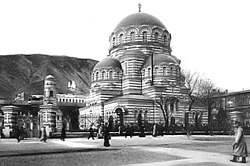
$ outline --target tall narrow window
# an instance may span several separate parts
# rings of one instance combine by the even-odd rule
[[[105,71],[103,71],[101,77],[103,81],[105,78]]]
[[[170,67],[170,75],[173,75],[173,67]]]
[[[111,70],[109,73],[109,78],[112,79],[113,77],[113,72]]]
[[[155,67],[155,75],[158,75],[158,67]]]
[[[163,67],[163,74],[165,77],[166,73],[166,67]]]
[[[148,76],[152,75],[151,74],[151,68],[148,68]]]
[[[98,80],[99,76],[99,72],[96,72],[96,82]]]
[[[147,41],[147,32],[145,30],[143,33],[143,41]]]
[[[142,72],[142,77],[145,77],[145,69],[143,69]]]
[[[164,44],[168,43],[167,42],[167,37],[168,36],[164,35],[164,39],[162,40],[164,40]]]
[[[49,97],[53,97],[53,91],[51,89]]]
[[[112,42],[113,47],[115,44],[115,37],[113,37]]]
[[[119,38],[119,42],[120,44],[123,43],[123,34],[120,34]]]
[[[134,42],[135,40],[135,32],[131,32],[130,34],[131,42]]]
[[[154,35],[155,41],[158,41],[158,37],[159,35],[157,31]]]

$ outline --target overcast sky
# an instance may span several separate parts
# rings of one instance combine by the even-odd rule
[[[53,55],[63,55],[82,58],[91,58],[99,61],[105,58],[108,54],[109,40],[109,36],[120,21],[125,17],[138,11],[138,3],[142,3],[142,12],[150,14],[158,18],[166,27],[172,36],[172,40],[171,45],[173,50],[172,54],[181,59],[181,68],[198,72],[203,76],[212,80],[218,87],[232,91],[236,91],[250,89],[249,63],[250,49],[249,45],[250,33],[250,0],[139,0],[51,0],[0,0],[0,55],[17,54],[32,54],[37,53]]]

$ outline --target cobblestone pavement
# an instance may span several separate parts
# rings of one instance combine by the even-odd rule
[[[141,166],[158,165],[205,165],[239,165],[238,163],[233,163],[229,161],[232,157],[230,153],[233,136],[195,136],[188,138],[182,135],[177,135],[173,136],[170,135],[162,137],[155,137],[147,136],[144,138],[135,137],[131,138],[117,137],[112,137],[111,141],[111,147],[107,148],[103,146],[103,140],[99,139],[92,140],[88,140],[85,138],[73,138],[62,141],[58,139],[50,139],[45,143],[41,142],[35,138],[24,140],[19,143],[14,139],[0,139],[0,165],[70,165],[119,165]],[[250,140],[250,137],[247,137],[247,144]],[[248,160],[248,163],[240,165],[250,165]]]

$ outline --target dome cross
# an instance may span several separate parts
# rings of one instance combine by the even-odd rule
[[[141,4],[140,3],[138,4],[139,12],[141,12]]]

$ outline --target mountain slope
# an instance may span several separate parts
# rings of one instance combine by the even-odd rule
[[[0,56],[0,98],[11,98],[22,92],[30,93],[31,95],[36,94],[43,94],[43,82],[45,77],[50,74],[54,76],[56,80],[57,88],[57,93],[65,93],[84,94],[88,94],[89,92],[91,77],[91,72],[97,61],[89,59],[82,59],[64,56],[53,56],[38,54],[33,54],[31,55],[12,55]],[[73,91],[68,88],[68,82],[75,81],[77,88]]]

